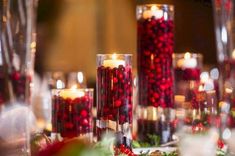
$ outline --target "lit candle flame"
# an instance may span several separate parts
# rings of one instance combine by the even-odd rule
[[[151,6],[150,10],[145,10],[143,14],[143,18],[146,19],[152,18],[153,16],[157,19],[164,17],[163,16],[163,12],[164,14],[163,10],[162,10],[155,5],[154,5],[152,6]]]
[[[204,86],[202,85],[200,85],[198,91],[204,91]]]
[[[64,89],[60,91],[60,96],[64,98],[68,98],[75,99],[76,98],[85,96],[85,92],[82,90],[77,89],[77,87],[78,86],[74,85],[69,89]]]
[[[82,97],[86,94],[85,93],[84,91],[77,90],[77,85],[73,85],[70,89],[71,89],[73,93],[76,93],[78,97]]]
[[[200,81],[203,83],[205,83],[210,79],[209,74],[208,72],[202,72],[200,75]]]
[[[117,54],[115,53],[113,54],[112,55],[112,59],[115,60],[117,59]]]
[[[125,66],[125,60],[123,59],[118,58],[117,54],[115,53],[113,54],[112,54],[110,59],[107,59],[103,61],[103,66],[106,67],[114,68],[114,67],[118,68],[119,65],[121,65]]]
[[[159,9],[156,5],[153,5],[151,8],[152,13],[153,13],[156,18],[161,18],[163,15],[163,10]]]
[[[190,59],[191,58],[191,54],[188,52],[186,52],[184,56],[185,59]]]
[[[232,58],[235,59],[235,48],[232,53]]]
[[[76,90],[77,89],[77,85],[73,85],[70,89],[72,90]]]
[[[82,72],[78,72],[77,74],[77,78],[79,83],[82,84],[84,80],[84,76]]]
[[[233,89],[231,88],[225,88],[225,92],[229,94],[231,94],[233,91]]]
[[[61,89],[64,88],[64,84],[62,80],[57,80],[56,83],[56,87],[57,89]]]
[[[158,6],[154,5],[151,7],[151,11],[155,11],[159,9],[156,7]]]

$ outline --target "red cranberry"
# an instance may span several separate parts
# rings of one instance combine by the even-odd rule
[[[88,114],[86,110],[82,110],[81,112],[81,116],[85,118],[85,116],[86,118]]]
[[[17,81],[18,80],[22,77],[21,76],[19,72],[13,72],[12,77],[12,79]]]
[[[218,148],[221,149],[224,147],[224,143],[222,139],[218,139],[217,144]]]
[[[89,123],[87,119],[83,119],[82,125],[83,124],[85,126],[87,126]]]
[[[113,77],[113,83],[117,83],[118,81],[119,80],[115,77]]]
[[[120,101],[122,100],[118,100],[116,101],[115,102],[115,107],[120,107],[122,102]]]
[[[65,126],[64,124],[65,128],[71,129],[72,128],[73,128],[74,125],[72,124],[74,123],[68,122],[66,124],[65,122]]]

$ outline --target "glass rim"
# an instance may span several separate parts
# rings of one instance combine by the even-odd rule
[[[170,9],[170,10],[174,10],[174,5],[172,4],[163,4],[153,3],[149,3],[147,4],[139,4],[135,7],[137,8],[142,7],[150,7],[156,5],[154,6],[161,7],[166,7]]]
[[[52,92],[57,91],[67,90],[65,91],[69,90],[75,90],[89,92],[94,92],[94,88],[63,88],[61,89],[53,89],[51,90]]]
[[[133,54],[128,54],[130,53],[126,54],[118,53],[114,53],[112,54],[97,54],[97,57],[110,56],[114,55],[115,54],[117,56],[133,56]]]
[[[184,53],[173,53],[173,58],[180,58],[184,57],[187,52],[186,52]],[[195,53],[188,52],[189,53],[190,53],[191,56],[195,58],[199,58],[202,59],[203,57],[204,56],[200,53]]]

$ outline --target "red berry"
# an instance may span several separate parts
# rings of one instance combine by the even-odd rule
[[[65,124],[65,128],[69,128],[69,129],[73,128],[74,125],[72,124],[74,123],[68,122],[66,123]]]
[[[13,80],[19,80],[20,78],[21,77],[19,72],[14,72],[12,75]]]
[[[118,81],[119,80],[115,77],[113,77],[113,83],[117,83]]]
[[[83,124],[84,126],[88,125],[88,120],[87,119],[83,119]]]
[[[86,110],[82,110],[81,112],[81,116],[85,118],[85,116],[86,118],[88,114]]]
[[[115,107],[120,107],[122,103],[121,100],[116,100],[115,103]]]
[[[224,143],[222,139],[218,139],[217,144],[218,148],[222,149],[224,147]]]

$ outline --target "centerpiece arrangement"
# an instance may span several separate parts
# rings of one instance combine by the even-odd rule
[[[1,138],[16,138],[16,143],[5,139],[0,146],[0,156],[5,150],[5,154],[17,152],[26,155],[45,156],[54,155],[109,156],[113,155],[118,156],[125,155],[129,156],[144,155],[158,156],[221,155],[231,154],[234,150],[231,141],[233,137],[235,124],[235,78],[234,74],[235,54],[232,33],[234,3],[230,0],[215,0],[213,4],[214,10],[219,67],[208,71],[203,68],[203,56],[198,53],[174,53],[174,6],[165,4],[153,4],[139,5],[136,10],[137,18],[137,87],[138,93],[137,97],[133,97],[133,71],[131,54],[97,54],[96,98],[94,94],[94,90],[83,84],[83,73],[74,73],[69,76],[68,83],[61,73],[51,85],[51,129],[40,133],[32,132],[28,126],[24,127],[24,133],[18,138],[1,136]],[[24,108],[30,107],[31,101],[30,97],[33,78],[33,66],[36,43],[35,38],[35,15],[36,1],[18,1],[5,0],[0,11],[1,15],[0,70],[0,128],[3,129],[2,122],[5,116],[19,113],[19,109],[5,110],[6,106],[11,106],[18,102]],[[137,98],[137,106],[133,105],[133,98]],[[137,134],[132,134],[135,126]],[[195,148],[200,150],[192,152]]]

